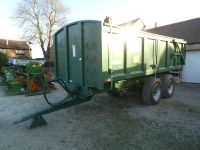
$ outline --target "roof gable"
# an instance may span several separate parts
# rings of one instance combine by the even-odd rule
[[[129,21],[118,25],[121,26],[128,26],[133,25],[138,21],[141,19],[139,18],[136,19],[131,21]]]
[[[29,49],[29,45],[24,41],[9,40],[4,39],[0,39],[0,48],[3,49],[8,49],[23,50],[28,50]]]
[[[129,27],[134,27],[134,25],[137,29],[142,30],[144,30],[146,26],[145,25],[141,18],[137,18],[137,19],[123,23],[118,25],[119,26],[126,27],[131,28]]]
[[[154,28],[146,30],[147,32],[156,33],[154,34],[159,34],[167,36],[176,37],[174,38],[179,38],[183,39],[187,41],[187,44],[199,44],[200,42],[200,18],[196,18],[194,19],[193,19],[185,21],[172,24],[167,25]]]

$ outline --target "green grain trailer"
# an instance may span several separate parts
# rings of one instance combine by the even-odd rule
[[[148,104],[157,104],[161,98],[168,98],[172,96],[174,91],[174,79],[171,73],[180,72],[185,61],[185,46],[186,42],[184,40],[175,38],[158,35],[145,32],[140,32],[128,31],[124,28],[118,26],[114,26],[98,21],[87,20],[72,23],[65,26],[56,32],[53,37],[54,43],[53,45],[55,57],[55,67],[56,79],[48,82],[57,82],[64,88],[68,95],[65,99],[57,103],[53,103],[49,102],[44,91],[44,96],[46,100],[51,106],[43,109],[33,114],[29,115],[29,118],[34,118],[35,122],[32,123],[32,127],[37,126],[38,122],[44,122],[43,124],[47,123],[43,121],[42,115],[61,109],[85,102],[91,99],[93,95],[103,91],[119,93],[121,95],[126,88],[133,89],[139,89],[142,93],[142,100]],[[27,120],[27,117],[24,118],[16,122]]]
[[[93,95],[97,91],[120,91],[128,87],[136,85],[145,87],[146,86],[150,86],[151,82],[155,83],[156,91],[151,91],[153,87],[146,87],[152,92],[148,96],[146,92],[141,94],[144,95],[143,100],[148,103],[153,104],[158,103],[162,94],[162,85],[166,89],[172,86],[174,87],[174,81],[170,81],[167,86],[164,80],[173,80],[170,75],[166,76],[171,71],[179,71],[184,63],[185,53],[185,41],[178,39],[142,32],[137,32],[126,31],[125,29],[107,24],[103,24],[99,21],[80,21],[67,25],[54,34],[54,39],[55,61],[56,73],[56,77],[61,78],[67,85],[71,89],[78,87],[80,88],[80,97],[84,99],[89,95]],[[157,99],[151,98],[153,93],[160,92]],[[163,92],[165,96],[169,94],[165,89]]]

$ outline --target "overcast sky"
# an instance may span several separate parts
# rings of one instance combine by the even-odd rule
[[[71,22],[79,20],[99,20],[103,21],[106,16],[110,16],[113,20],[113,24],[118,24],[136,19],[137,18],[141,18],[146,26],[150,28],[150,27],[154,27],[156,21],[158,26],[160,26],[173,23],[200,17],[199,4],[199,0],[165,0],[167,1],[161,0],[64,0],[65,5],[70,9],[69,21]],[[18,40],[20,36],[20,29],[14,24],[10,18],[12,14],[12,10],[15,8],[17,3],[22,0],[0,0],[0,17],[1,21],[0,26],[0,38],[6,39],[13,39]]]

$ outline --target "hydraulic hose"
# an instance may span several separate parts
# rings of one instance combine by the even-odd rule
[[[62,79],[56,78],[51,80],[50,80],[47,82],[46,83],[44,86],[43,91],[43,95],[47,103],[53,107],[58,107],[62,105],[68,101],[69,101],[69,98],[75,96],[79,95],[78,94],[79,88],[73,89],[75,90],[70,90]],[[49,101],[46,95],[47,94],[46,92],[48,89],[48,84],[52,83],[50,82],[55,82],[59,83],[62,87],[67,93],[67,95],[64,99],[59,101],[60,102],[53,103]]]

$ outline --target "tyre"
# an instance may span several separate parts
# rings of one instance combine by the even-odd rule
[[[160,79],[154,77],[150,77],[144,84],[142,90],[142,98],[143,102],[147,103],[148,104],[154,105],[158,103],[159,103],[160,100],[162,95],[162,84],[160,80]]]
[[[162,98],[168,98],[172,96],[174,92],[175,86],[175,84],[173,76],[169,74],[166,74],[161,77],[162,87]]]

